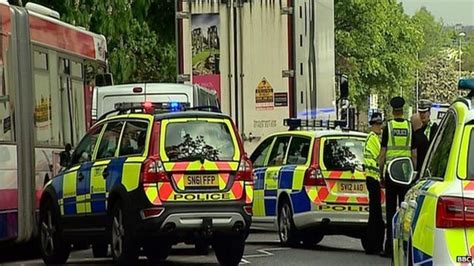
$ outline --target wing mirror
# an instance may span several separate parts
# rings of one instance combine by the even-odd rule
[[[388,166],[388,171],[390,179],[394,182],[399,184],[406,185],[410,185],[413,180],[416,173],[413,166],[411,159],[408,157],[401,157],[403,158],[398,158],[391,161]]]

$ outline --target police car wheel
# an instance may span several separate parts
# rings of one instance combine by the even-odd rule
[[[318,244],[320,242],[321,242],[324,237],[324,235],[317,233],[306,233],[303,237],[303,247],[306,248],[311,248]]]
[[[103,258],[108,256],[108,244],[104,243],[95,243],[92,245],[92,249],[94,258]]]
[[[195,244],[195,250],[198,255],[208,255],[209,253],[209,243],[206,241],[197,241]]]
[[[138,257],[139,250],[137,245],[131,234],[131,229],[129,223],[126,222],[126,218],[123,210],[122,203],[119,201],[113,206],[110,224],[111,240],[111,246],[112,256],[114,261],[119,264],[132,264],[137,261]]]
[[[169,255],[171,251],[172,245],[171,243],[165,240],[159,239],[154,239],[149,241],[148,241],[143,244],[143,249],[146,256],[149,262],[153,263],[157,263],[166,259]]]
[[[215,253],[217,259],[220,265],[231,266],[238,265],[241,261],[244,253],[245,243],[245,238],[242,236],[238,236],[234,237],[220,237],[214,241],[213,246]]]
[[[283,246],[291,246],[293,247],[297,245],[299,241],[298,242],[297,230],[293,220],[293,214],[289,204],[286,200],[279,209],[278,222],[278,229],[279,233],[280,241]]]
[[[64,264],[67,260],[69,256],[70,252],[70,244],[65,242],[62,236],[62,230],[59,224],[59,211],[55,208],[53,203],[50,199],[41,204],[40,211],[40,238],[41,250],[43,259],[46,264]]]

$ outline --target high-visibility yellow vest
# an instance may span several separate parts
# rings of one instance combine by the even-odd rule
[[[400,122],[391,119],[388,123],[388,139],[386,157],[386,166],[392,160],[396,158],[405,157],[411,157],[411,147],[412,131],[410,123],[407,119]]]
[[[373,131],[369,133],[366,139],[364,151],[364,168],[366,177],[370,176],[376,180],[380,180],[379,171],[379,166],[378,161],[380,153],[381,147],[380,141],[378,135]]]

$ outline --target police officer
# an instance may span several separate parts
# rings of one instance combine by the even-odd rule
[[[431,101],[425,99],[421,99],[418,105],[418,113],[419,113],[422,124],[422,128],[421,129],[430,142],[434,137],[436,133],[438,126],[437,124],[430,121],[430,117],[431,113],[430,112],[432,105]]]
[[[380,184],[379,164],[378,163],[381,146],[379,137],[382,132],[383,119],[381,114],[376,112],[372,114],[369,124],[371,125],[371,131],[366,139],[364,151],[364,168],[365,172],[367,189],[369,194],[369,213],[367,237],[367,242],[369,246],[366,250],[366,254],[379,254],[382,250],[384,235],[384,223],[382,215],[381,201]]]
[[[416,169],[416,147],[412,137],[412,131],[411,122],[403,118],[403,107],[405,103],[404,99],[401,97],[395,97],[391,99],[390,104],[392,108],[393,119],[388,121],[387,125],[383,131],[382,136],[380,160],[379,165],[382,182],[385,182],[386,192],[386,221],[387,225],[386,230],[385,251],[380,255],[387,257],[392,257],[392,219],[396,211],[397,205],[404,200],[404,197],[409,187],[397,184],[391,181],[387,172],[386,169],[391,160],[402,157],[411,157]]]

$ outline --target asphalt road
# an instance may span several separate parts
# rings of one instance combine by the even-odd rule
[[[291,265],[390,265],[390,260],[374,255],[366,255],[363,251],[359,239],[342,236],[326,236],[318,245],[311,249],[297,248],[283,248],[280,246],[277,234],[272,232],[257,232],[250,235],[246,245],[245,255],[240,264],[267,265],[276,266],[280,265],[284,266]],[[217,261],[212,251],[206,256],[196,254],[193,246],[182,245],[178,245],[173,248],[172,253],[162,265],[218,265]],[[99,259],[94,259],[92,255],[92,250],[73,251],[67,263],[71,265],[113,265],[111,258]],[[16,254],[11,253],[7,258],[3,254],[3,263],[0,256],[0,262],[3,265],[43,265],[42,259],[32,257],[31,252],[27,252],[23,251]],[[140,265],[147,265],[146,258],[141,256],[140,261]]]

